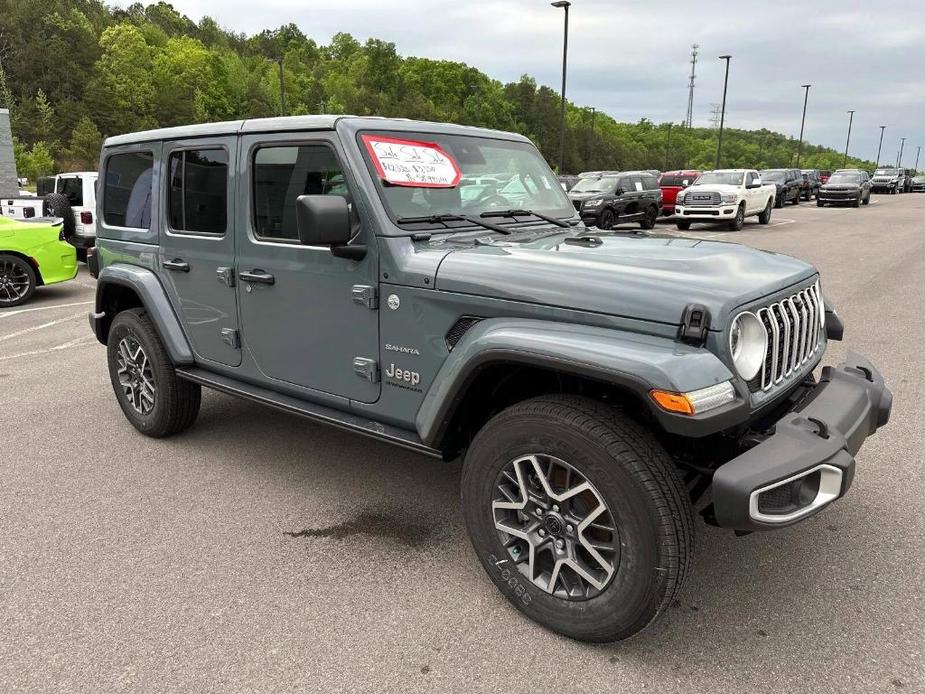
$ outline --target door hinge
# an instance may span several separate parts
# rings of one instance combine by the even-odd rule
[[[217,267],[216,273],[218,281],[228,287],[235,287],[235,275],[234,268],[230,267]]]
[[[355,357],[353,361],[353,366],[355,374],[367,380],[371,383],[379,383],[379,370],[377,361],[369,358],[359,357]]]
[[[223,328],[221,331],[221,337],[223,342],[233,349],[240,349],[240,339],[238,330],[229,328]]]
[[[376,287],[367,285],[354,285],[352,288],[352,296],[353,302],[365,306],[369,309],[374,310],[378,309],[378,296]]]

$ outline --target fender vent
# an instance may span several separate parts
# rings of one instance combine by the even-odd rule
[[[452,350],[470,328],[482,320],[482,317],[468,316],[462,316],[454,323],[446,334],[445,340],[448,350]]]

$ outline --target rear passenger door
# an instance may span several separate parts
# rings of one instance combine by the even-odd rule
[[[237,152],[237,137],[222,137],[168,142],[164,144],[163,161],[159,263],[160,276],[176,312],[180,316],[197,360],[235,366],[241,364],[234,268],[234,164]]]

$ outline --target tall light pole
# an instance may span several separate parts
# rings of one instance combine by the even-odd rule
[[[796,168],[800,168],[800,163],[804,130],[808,98],[808,92],[811,86],[810,84],[801,85],[805,90],[803,111],[797,157]]]
[[[902,156],[904,147],[904,143],[907,138],[902,136],[901,141],[901,146],[898,158],[897,164],[897,168],[901,168]]]
[[[672,124],[670,121],[668,124],[667,140],[665,158],[665,166],[664,170],[668,170],[669,164],[670,152],[671,136]]]
[[[719,170],[721,156],[725,109],[728,85],[729,67],[731,55],[723,55],[718,58],[726,61],[725,70],[725,75],[723,95],[721,110],[720,124],[715,168]]]
[[[480,95],[480,91],[478,83],[474,83],[469,85],[470,91],[475,95],[476,101],[476,121],[478,125],[481,125],[481,116]]]
[[[918,167],[919,157],[921,149],[921,145],[917,147],[917,153],[914,168],[913,166],[913,171],[918,174]]]
[[[596,107],[590,107],[591,115],[591,122],[589,142],[587,160],[586,164],[589,169],[594,168],[591,165],[593,150],[594,152],[594,137],[595,127]]]
[[[566,99],[566,86],[567,64],[569,8],[572,3],[567,0],[558,0],[550,4],[554,7],[564,9],[564,29],[563,50],[562,73],[561,101],[560,108],[560,143],[559,174],[564,174],[565,156],[565,121]]]
[[[884,125],[879,126],[881,130],[880,139],[878,147],[878,151],[876,161],[876,166],[879,167],[880,165],[880,157],[882,148],[882,144],[884,133],[886,126]]]
[[[286,116],[284,82],[284,75],[283,56],[278,59],[279,68],[280,90],[280,116]]]
[[[848,153],[852,123],[853,123],[853,115],[855,112],[855,110],[848,111],[849,115],[849,123],[846,144],[844,156],[843,168],[847,168]]]

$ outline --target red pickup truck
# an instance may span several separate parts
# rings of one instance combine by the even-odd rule
[[[662,193],[662,216],[670,216],[674,214],[675,203],[677,194],[693,183],[701,173],[700,171],[690,170],[662,172],[658,182]]]

